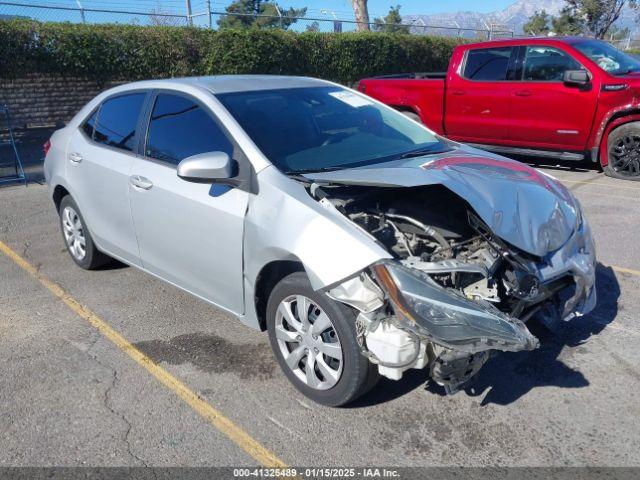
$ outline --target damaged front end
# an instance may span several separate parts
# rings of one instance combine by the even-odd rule
[[[589,228],[578,210],[570,238],[558,247],[554,238],[543,239],[554,249],[542,255],[531,253],[508,243],[494,232],[467,201],[442,185],[396,188],[349,185],[324,185],[312,184],[309,192],[327,208],[336,209],[365,231],[391,254],[393,259],[378,262],[358,275],[326,291],[330,297],[349,305],[359,311],[356,325],[362,353],[379,366],[380,374],[396,380],[409,368],[429,368],[432,379],[451,393],[457,391],[480,370],[492,351],[516,351],[537,349],[538,341],[524,324],[534,317],[551,328],[554,323],[587,313],[595,307],[595,251]]]

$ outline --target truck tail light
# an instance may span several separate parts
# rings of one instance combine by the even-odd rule
[[[47,139],[43,145],[43,151],[46,158],[46,156],[51,147],[51,143],[50,139]]]

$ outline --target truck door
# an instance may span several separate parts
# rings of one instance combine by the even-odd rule
[[[448,74],[445,104],[445,127],[447,136],[455,140],[478,143],[499,144],[508,140],[510,120],[510,100],[513,83],[510,78],[517,55],[518,47],[502,46],[498,47],[471,49],[467,51],[460,67],[455,71],[451,68]]]
[[[518,146],[579,151],[585,150],[596,108],[599,89],[565,85],[563,81],[565,71],[585,68],[567,53],[555,47],[540,45],[521,47],[520,57],[521,69],[521,79],[514,88],[511,104],[511,117],[510,140]]]

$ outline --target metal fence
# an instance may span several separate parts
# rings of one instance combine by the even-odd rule
[[[640,38],[634,38],[628,37],[630,38],[614,40],[610,40],[608,41],[619,49],[624,50],[640,50]]]
[[[75,4],[70,2],[44,3],[48,0],[42,0],[42,3],[27,3],[23,1],[0,1],[0,20],[11,18],[25,18],[43,21],[99,24],[112,23],[143,25],[190,26],[217,29],[235,26],[248,26],[252,25],[264,28],[288,29],[294,31],[343,32],[356,31],[360,25],[352,18],[324,10],[312,11],[302,17],[293,17],[279,11],[277,16],[230,13],[225,11],[223,4],[209,0],[193,0],[189,3],[192,11],[188,12],[184,1],[171,0],[159,1],[155,4],[146,2],[131,3],[103,2],[83,2],[75,0]],[[419,19],[400,24],[386,24],[380,21],[368,24],[371,31],[403,32],[418,35],[436,35],[479,39],[510,38],[514,36],[514,32],[501,27],[475,28],[456,25],[430,25]]]

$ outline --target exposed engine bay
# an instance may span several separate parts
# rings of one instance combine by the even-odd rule
[[[570,268],[552,269],[552,255],[547,258],[537,257],[508,244],[492,232],[466,201],[441,184],[422,187],[398,188],[311,184],[309,193],[326,207],[336,209],[370,235],[392,255],[394,260],[379,264],[329,291],[328,295],[359,310],[356,326],[362,353],[379,366],[380,374],[398,380],[406,369],[428,367],[432,378],[450,393],[457,391],[478,372],[493,350],[514,351],[535,349],[539,342],[523,324],[534,317],[547,325],[573,317],[577,308],[589,311],[589,302],[595,303],[592,285],[585,285],[585,279]],[[571,249],[581,253],[580,247],[571,244]],[[554,272],[544,274],[545,268]]]

